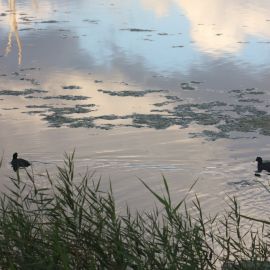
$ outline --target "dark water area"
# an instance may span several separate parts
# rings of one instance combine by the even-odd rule
[[[269,12],[270,4],[266,1],[216,1],[181,0],[75,1],[62,0],[57,2],[48,0],[0,1],[0,150],[4,152],[4,161],[1,170],[1,190],[12,173],[9,162],[13,153],[17,151],[26,158],[43,162],[34,164],[34,172],[42,175],[46,168],[55,171],[55,165],[61,164],[64,151],[71,151],[76,148],[76,162],[79,174],[89,168],[106,180],[111,179],[119,206],[128,202],[136,208],[151,207],[152,200],[137,178],[143,179],[158,191],[161,191],[162,173],[167,177],[175,200],[179,200],[197,178],[199,182],[194,189],[208,209],[216,211],[223,206],[227,195],[237,195],[241,201],[244,210],[255,215],[266,212],[270,196],[260,186],[254,174],[256,156],[270,157],[269,145],[270,125],[269,73],[270,69],[270,16]],[[259,181],[267,184],[269,176],[264,173]]]

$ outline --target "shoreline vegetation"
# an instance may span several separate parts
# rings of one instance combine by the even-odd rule
[[[184,197],[179,203],[173,204],[166,179],[163,176],[164,194],[155,193],[145,182],[141,181],[144,186],[155,198],[160,204],[150,211],[131,213],[127,205],[125,214],[119,213],[116,207],[111,184],[108,191],[102,191],[100,187],[100,180],[96,181],[87,173],[81,177],[80,183],[74,181],[74,153],[65,155],[63,167],[57,167],[58,171],[57,175],[53,177],[47,172],[48,186],[42,188],[37,186],[38,179],[26,170],[22,175],[18,169],[16,176],[10,179],[12,185],[7,192],[0,192],[0,269],[109,269],[122,270],[126,269],[159,270],[167,269],[172,270],[221,269],[225,270],[236,269],[270,269],[270,239],[269,234],[270,222],[242,215],[236,198],[230,198],[229,206],[224,213],[211,217],[204,215],[199,199],[195,196],[193,206],[196,210],[191,212],[187,206]]]

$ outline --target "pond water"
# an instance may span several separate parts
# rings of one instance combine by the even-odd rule
[[[270,5],[269,1],[195,0],[76,0],[31,0],[1,0],[0,5],[0,149],[4,154],[4,162],[0,170],[1,178],[0,189],[8,184],[8,176],[13,174],[9,162],[14,151],[33,162],[33,169],[36,174],[43,174],[46,168],[55,172],[55,166],[62,163],[63,153],[76,149],[77,172],[81,173],[88,169],[106,181],[111,180],[117,201],[122,208],[127,203],[132,207],[141,209],[153,207],[153,199],[137,178],[142,179],[157,191],[162,191],[162,174],[167,178],[174,200],[179,202],[194,181],[199,180],[192,192],[198,194],[207,210],[216,211],[224,207],[227,196],[237,195],[245,212],[254,215],[267,215],[270,195],[259,186],[268,183],[269,176],[263,173],[261,179],[254,176],[256,156],[270,157],[270,101],[269,97],[270,45]]]

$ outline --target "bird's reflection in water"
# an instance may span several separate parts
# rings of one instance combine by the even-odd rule
[[[38,9],[38,5],[37,0],[32,0],[32,5],[35,11],[39,10]]]
[[[9,25],[10,23],[10,29],[8,37],[8,41],[5,52],[5,55],[7,55],[11,52],[12,46],[12,38],[14,34],[16,41],[16,42],[18,49],[18,64],[20,65],[22,62],[22,45],[21,40],[19,36],[18,25],[17,19],[16,4],[16,0],[8,0],[9,8],[10,20]],[[38,4],[36,0],[32,0],[32,4],[34,9],[37,10],[38,8]]]
[[[7,55],[11,52],[12,46],[12,38],[13,34],[14,34],[18,48],[18,64],[20,65],[22,61],[22,47],[21,42],[18,31],[17,17],[16,12],[16,0],[9,0],[9,4],[10,20],[10,31],[8,37],[8,42],[5,55]]]

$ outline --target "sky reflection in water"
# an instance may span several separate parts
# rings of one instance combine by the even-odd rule
[[[235,3],[235,1],[215,0],[202,1],[193,0],[189,1],[177,0],[134,1],[130,0],[123,3],[119,1],[108,2],[104,1],[79,1],[75,3],[70,1],[40,1],[36,0],[15,2],[15,0],[9,0],[9,5],[2,2],[0,7],[3,12],[11,10],[1,17],[2,47],[5,42],[5,33],[14,34],[20,47],[19,36],[22,38],[23,47],[36,46],[31,41],[51,31],[56,33],[58,37],[65,39],[65,44],[71,42],[70,39],[78,39],[74,52],[82,50],[85,59],[94,60],[95,64],[109,66],[114,59],[123,54],[127,55],[128,62],[143,61],[147,68],[159,72],[164,71],[169,73],[178,72],[188,72],[195,66],[204,66],[205,59],[231,61],[239,65],[244,64],[249,65],[249,71],[261,65],[268,68],[269,63],[268,44],[270,36],[270,17],[268,13],[270,4],[266,1],[256,3],[252,1],[242,1]],[[131,28],[153,30],[153,32],[132,32],[120,30]],[[27,65],[34,58],[27,56],[22,64]],[[44,41],[48,44],[54,41],[48,35]],[[50,57],[49,49],[46,56]],[[29,27],[34,28],[27,31]],[[15,50],[15,43],[12,50]]]
[[[1,0],[0,5],[0,92],[0,119],[8,121],[16,126],[16,121],[29,120],[38,131],[41,123],[54,126],[92,127],[109,129],[114,126],[150,127],[160,129],[192,127],[191,137],[201,135],[209,139],[234,138],[250,139],[261,134],[270,136],[270,127],[266,124],[270,119],[269,112],[270,22],[269,1],[197,0],[118,0],[110,1],[94,0],[62,1],[36,0],[29,1]],[[187,145],[184,155],[190,155],[190,162],[200,151],[189,152],[189,145],[198,145],[191,139],[186,139],[181,131],[173,135],[173,141],[169,131],[162,140],[177,144],[176,136],[183,136],[183,144]],[[205,153],[200,168],[206,168],[207,161],[216,159],[212,153]],[[249,162],[246,157],[243,167],[240,163],[238,168],[248,170]],[[224,177],[235,176],[233,171],[219,179],[223,186]],[[179,153],[172,153],[167,159],[179,158]],[[1,137],[5,138],[10,131],[2,131]],[[250,153],[256,155],[256,144]],[[30,94],[27,89],[38,90]],[[153,149],[159,148],[153,142]],[[127,149],[126,155],[132,155]],[[217,178],[216,172],[211,172]]]
[[[251,1],[237,2],[220,0],[196,1],[175,0],[135,1],[84,1],[75,2],[63,0],[59,2],[34,0],[30,2],[10,0],[6,3],[1,2],[1,36],[6,38],[1,41],[1,78],[2,84],[17,92],[23,88],[38,87],[44,93],[48,93],[48,97],[19,95],[24,97],[22,103],[29,109],[29,98],[35,99],[39,106],[46,105],[42,99],[49,100],[55,106],[61,97],[69,95],[81,95],[80,103],[88,106],[90,97],[96,107],[91,114],[104,120],[110,115],[117,115],[118,119],[123,122],[133,114],[159,114],[157,120],[153,119],[148,121],[163,121],[162,116],[178,117],[179,113],[174,110],[186,108],[177,104],[181,101],[190,104],[223,101],[229,106],[235,106],[235,95],[231,94],[235,88],[242,93],[238,98],[238,102],[246,102],[245,105],[253,105],[252,109],[241,106],[242,111],[254,112],[261,111],[267,112],[268,104],[260,105],[268,94],[268,84],[270,33],[268,11],[270,4],[264,1],[258,4]],[[75,91],[66,91],[64,87],[71,85],[79,86]],[[10,107],[18,107],[18,99],[9,100]],[[246,89],[254,89],[244,95],[254,95],[240,101]],[[133,96],[132,91],[145,91],[143,95]],[[177,121],[159,128],[177,125]],[[119,95],[118,91],[124,91],[128,95]],[[190,113],[187,117],[202,117]],[[207,121],[196,123],[207,125]],[[63,100],[70,100],[75,97],[68,97]],[[5,96],[6,92],[1,91],[1,95]],[[66,101],[64,105],[70,104]]]

